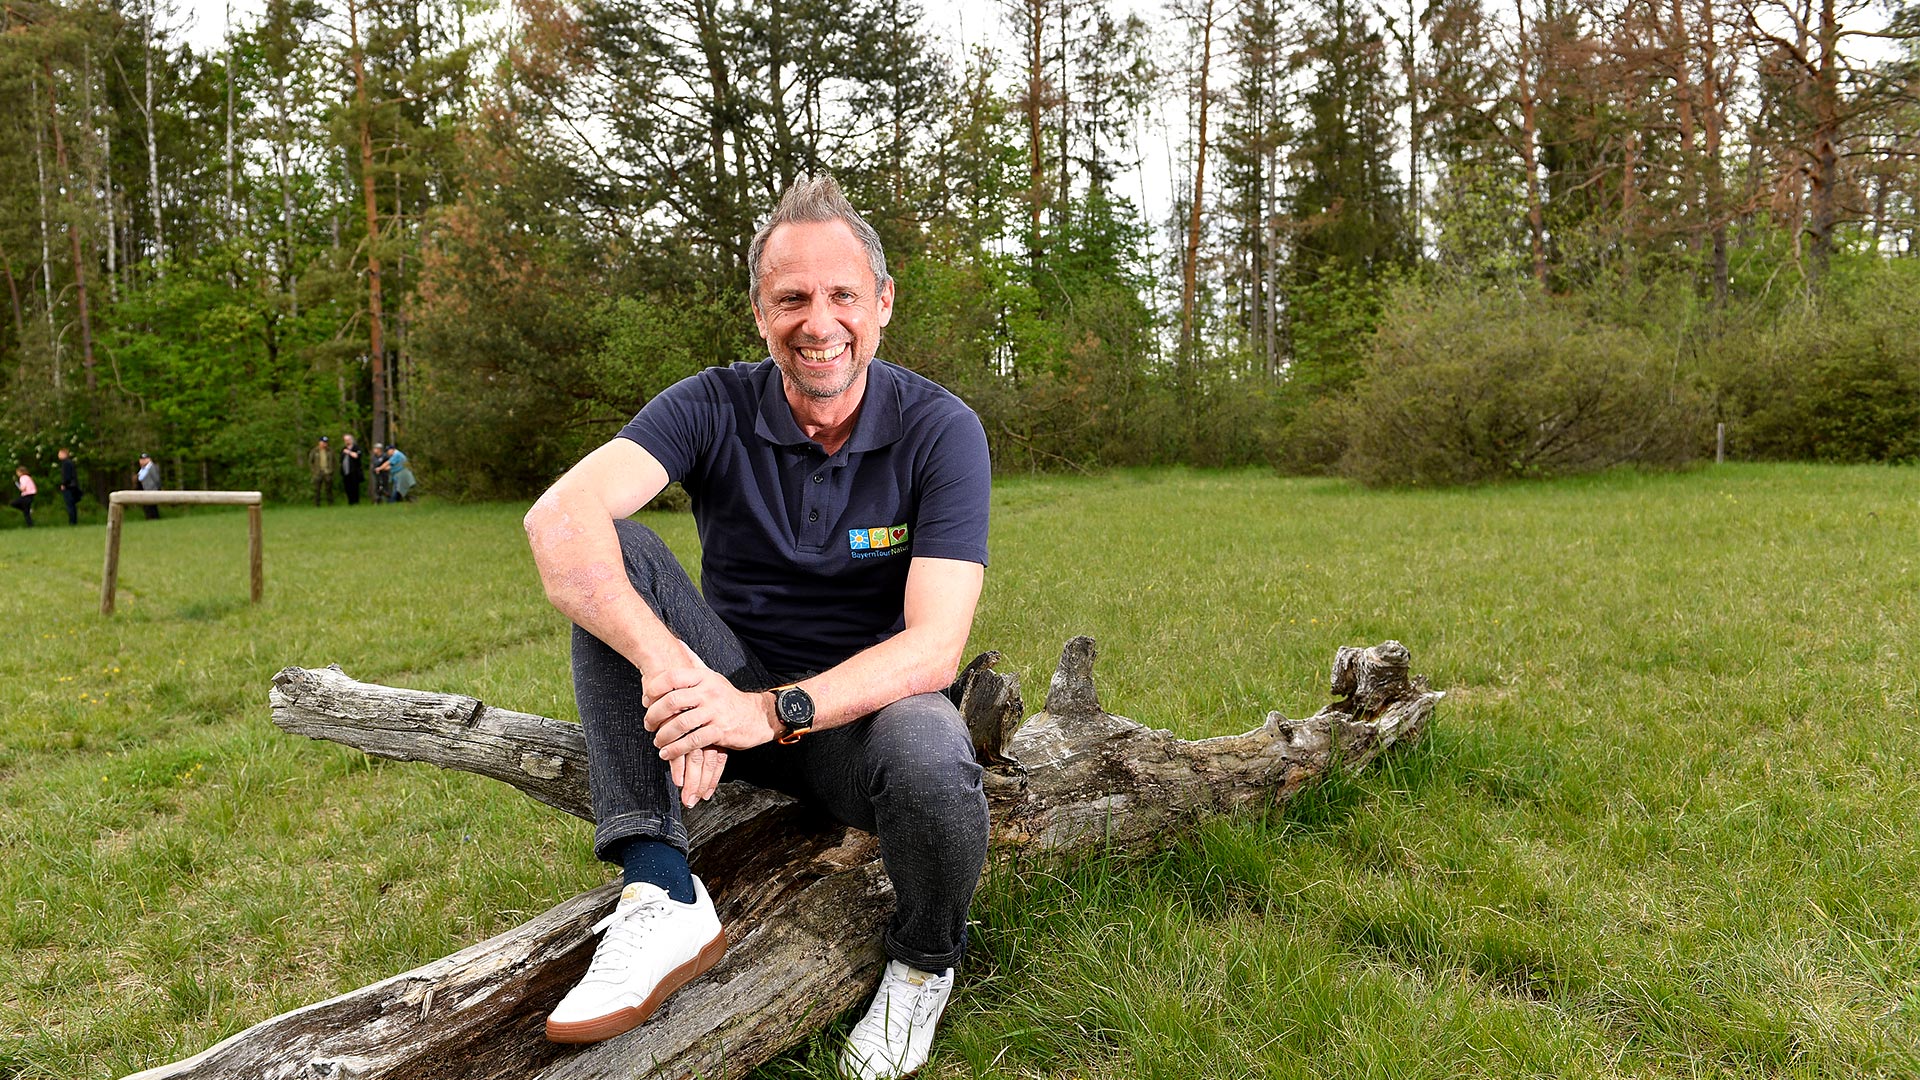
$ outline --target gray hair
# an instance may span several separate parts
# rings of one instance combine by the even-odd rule
[[[781,224],[843,221],[864,248],[874,277],[876,293],[890,281],[881,240],[876,230],[855,210],[831,176],[819,175],[798,180],[786,191],[773,213],[752,238],[748,255],[750,300],[755,309],[759,308],[759,292],[764,251],[771,233]]]

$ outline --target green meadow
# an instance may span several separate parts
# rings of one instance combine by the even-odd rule
[[[925,1076],[1093,1080],[1328,1077],[1915,1077],[1920,1059],[1920,470],[1745,465],[1474,490],[1391,492],[1249,472],[1156,471],[998,481],[989,577],[972,649],[999,648],[1036,705],[1066,637],[1095,635],[1106,708],[1190,737],[1220,734],[1319,709],[1335,647],[1398,638],[1444,698],[1426,740],[1267,815],[1218,820],[1151,858],[996,865],[975,906],[974,948]],[[44,508],[39,529],[0,529],[0,851],[0,1078],[108,1078],[186,1056],[265,1017],[413,967],[517,923],[610,874],[590,857],[588,829],[493,782],[282,735],[268,720],[268,681],[281,666],[337,664],[361,680],[473,694],[503,706],[571,719],[564,622],[544,604],[512,505],[268,508],[265,603],[246,603],[245,515],[215,510],[127,522],[119,614],[97,615],[103,534]],[[831,1076],[834,1030],[760,1070],[761,1079]],[[691,560],[689,518],[647,516]]]

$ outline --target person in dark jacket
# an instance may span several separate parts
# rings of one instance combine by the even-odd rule
[[[379,504],[393,501],[392,493],[391,474],[388,464],[391,452],[380,442],[376,441],[373,445],[369,468],[374,484],[374,503]]]
[[[82,495],[77,476],[77,464],[69,448],[61,447],[57,452],[57,462],[59,469],[58,490],[64,502],[70,525],[77,525],[77,509]]]
[[[341,480],[349,506],[358,504],[365,473],[361,452],[357,446],[355,436],[347,432],[343,437],[340,465]]]
[[[162,485],[160,467],[147,453],[141,453],[138,460],[139,467],[136,477],[139,489],[147,491],[161,491]],[[142,507],[147,519],[156,521],[160,516],[158,505],[147,504]]]

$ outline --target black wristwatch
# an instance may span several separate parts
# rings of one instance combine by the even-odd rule
[[[784,732],[777,740],[780,744],[789,745],[797,742],[812,729],[815,717],[815,704],[809,693],[795,684],[775,688],[770,691],[775,696],[775,715],[784,728]]]

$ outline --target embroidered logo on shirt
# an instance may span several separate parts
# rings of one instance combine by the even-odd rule
[[[905,524],[849,530],[849,549],[853,558],[867,558],[888,556],[909,545],[909,527]]]

